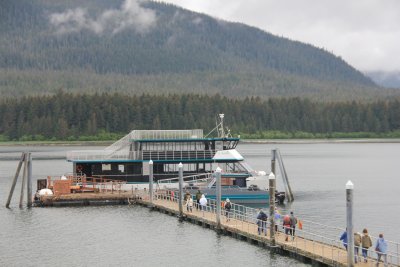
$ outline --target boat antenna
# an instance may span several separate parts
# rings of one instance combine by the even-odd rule
[[[223,124],[224,114],[219,114],[220,121],[219,136],[219,137],[223,138],[225,137],[225,133]]]
[[[216,122],[216,127],[211,130],[205,137],[208,137],[212,132],[217,131],[218,135],[218,137],[222,138],[226,138],[225,133],[223,125],[223,122],[224,114],[219,114],[220,121],[218,124],[218,116]],[[228,133],[229,135],[229,130]]]

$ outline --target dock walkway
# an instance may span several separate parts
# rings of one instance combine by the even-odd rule
[[[198,210],[194,206],[192,212],[187,212],[185,205],[183,219],[191,222],[246,241],[250,243],[265,247],[275,252],[295,258],[304,262],[322,266],[347,266],[347,252],[336,238],[332,239],[318,234],[312,233],[307,229],[296,229],[296,236],[293,241],[289,236],[289,241],[285,241],[285,235],[282,231],[275,232],[275,246],[272,247],[269,230],[267,235],[262,234],[258,235],[258,227],[255,221],[255,209],[243,207],[241,211],[238,204],[229,215],[229,222],[224,214],[221,217],[221,226],[219,230],[217,227],[215,203],[211,199],[205,212]],[[179,206],[176,198],[169,196],[164,193],[156,194],[152,204],[146,191],[136,195],[135,202],[142,205],[149,206],[156,210],[173,215],[179,215]],[[364,263],[360,254],[360,261],[354,266],[376,266],[376,253],[371,250],[368,253],[368,262]],[[389,251],[388,256],[388,266],[399,266],[399,253]],[[384,266],[383,261],[378,266]]]
[[[278,232],[275,232],[275,246],[271,242],[269,221],[266,225],[268,235],[258,234],[257,216],[258,210],[238,204],[232,203],[232,208],[228,218],[222,208],[220,219],[220,228],[217,223],[216,200],[209,199],[205,211],[197,210],[194,202],[193,212],[188,212],[183,204],[183,213],[180,217],[178,198],[166,190],[157,190],[151,203],[148,190],[136,190],[128,191],[118,190],[118,191],[91,193],[79,193],[56,196],[42,196],[40,201],[36,202],[36,206],[106,205],[115,204],[140,204],[161,212],[177,216],[181,219],[216,231],[269,249],[274,252],[294,258],[304,262],[319,266],[347,266],[347,253],[339,239],[342,229],[304,220],[303,229],[296,229],[296,237],[292,240],[289,235],[289,241],[285,241],[285,235],[282,231],[282,226],[278,225]],[[400,244],[393,242],[387,241],[389,246],[387,257],[388,262],[387,266],[400,266],[400,260],[399,256]],[[376,266],[376,253],[371,247],[368,253],[368,262],[364,263],[360,256],[360,261],[353,266]],[[378,266],[384,266],[383,262]]]

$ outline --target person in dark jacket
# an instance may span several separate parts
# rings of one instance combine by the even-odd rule
[[[345,248],[347,250],[348,239],[347,236],[347,228],[342,234],[340,238],[341,242],[342,241]]]
[[[293,211],[291,211],[290,214],[290,231],[292,238],[292,240],[294,240],[295,232],[296,225],[297,223],[297,219],[294,215]]]
[[[258,233],[260,236],[261,232],[264,232],[266,237],[267,234],[267,226],[266,228],[267,220],[268,216],[261,210],[263,209],[259,209],[259,212],[257,217]]]
[[[202,196],[202,194],[200,190],[198,190],[198,192],[196,194],[196,210],[199,210],[200,206],[200,200]]]

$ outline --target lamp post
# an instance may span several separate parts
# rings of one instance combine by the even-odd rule
[[[353,224],[353,193],[354,187],[353,183],[349,180],[346,184],[346,206],[347,230],[347,238],[348,242],[347,247],[347,266],[352,267],[354,266],[354,245]]]
[[[182,218],[183,218],[183,164],[181,162],[178,164],[179,176],[179,200],[178,198],[179,204],[179,217]]]
[[[216,215],[217,229],[221,229],[221,168],[217,167],[215,171],[216,181]]]
[[[270,220],[270,234],[271,246],[275,246],[275,194],[276,182],[276,178],[273,172],[271,172],[269,176],[269,200],[270,208],[269,212]]]
[[[149,192],[150,202],[150,206],[153,207],[153,177],[154,179],[153,170],[153,162],[151,159],[149,162]]]

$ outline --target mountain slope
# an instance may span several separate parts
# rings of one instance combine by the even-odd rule
[[[262,96],[305,96],[315,98],[340,99],[359,98],[363,91],[365,98],[373,98],[378,95],[390,96],[393,92],[377,88],[371,80],[339,58],[319,48],[275,36],[255,28],[237,23],[229,23],[163,3],[147,2],[140,5],[132,0],[121,1],[91,0],[83,2],[75,0],[56,2],[46,0],[30,1],[26,0],[16,1],[6,0],[1,3],[0,16],[1,43],[0,48],[0,90],[6,95],[49,93],[61,87],[73,91],[121,91],[127,93],[153,92],[162,93],[181,91],[201,93],[219,93],[231,96],[257,95]],[[100,77],[104,82],[89,83],[85,77]],[[151,87],[140,82],[152,83]],[[192,84],[199,79],[201,84]]]

